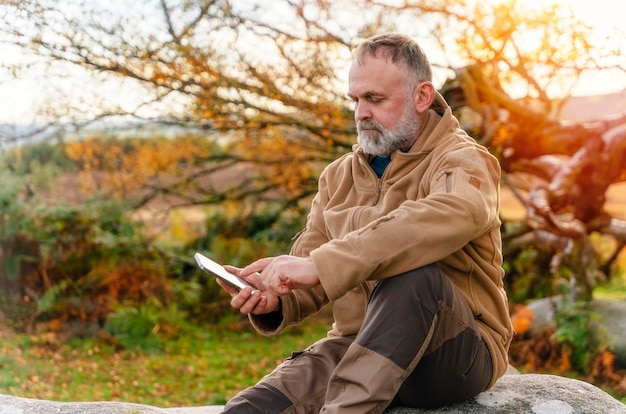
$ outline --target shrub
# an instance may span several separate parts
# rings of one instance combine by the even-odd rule
[[[555,314],[556,329],[554,333],[554,337],[558,343],[562,345],[565,349],[566,355],[573,369],[578,372],[586,374],[590,373],[594,359],[599,355],[608,350],[609,340],[605,329],[601,321],[600,315],[589,309],[587,302],[564,302]]]
[[[71,206],[65,203],[52,204],[34,203],[34,207],[25,208],[17,197],[9,208],[22,211],[3,222],[1,260],[5,271],[0,274],[0,283],[15,305],[37,304],[23,329],[33,331],[37,322],[55,321],[55,326],[62,326],[77,321],[87,324],[102,324],[115,305],[120,301],[140,303],[150,298],[156,298],[164,303],[172,297],[167,279],[166,259],[160,252],[153,248],[140,230],[139,225],[126,218],[123,204],[117,201],[94,197],[83,205]]]

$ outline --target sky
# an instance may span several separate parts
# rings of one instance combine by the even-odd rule
[[[73,82],[69,84],[53,84],[45,81],[39,73],[27,73],[19,79],[11,79],[3,78],[0,69],[0,123],[31,123],[35,118],[35,109],[40,105],[44,105],[54,100],[55,96],[76,93],[79,101],[94,93],[108,93],[101,90],[91,90],[90,74],[77,69],[71,69]],[[615,27],[621,27],[621,14],[615,8],[615,0],[561,0],[560,3],[570,5],[578,16],[598,30],[597,34],[602,35],[603,31]],[[579,86],[573,90],[573,95],[601,95],[626,90],[626,73],[602,73],[587,75],[579,82]],[[110,85],[110,99],[119,99],[120,89],[124,91],[125,100],[119,104],[128,106],[129,111],[141,98],[141,89],[133,87],[129,84],[123,85]],[[20,59],[19,51],[0,45],[0,55],[5,63],[15,59]],[[529,3],[545,4],[546,0],[524,0]],[[626,68],[626,56],[622,65]],[[59,70],[69,70],[64,68]]]
[[[623,24],[623,15],[620,10],[616,7],[618,2],[614,0],[563,0],[557,2],[571,7],[579,18],[591,25],[599,36],[618,28],[625,35],[619,37],[618,40],[623,43],[626,36]],[[586,75],[579,83],[578,87],[573,91],[573,95],[577,95],[581,96],[606,94],[626,90],[626,74],[614,72],[613,73],[591,74]],[[536,3],[540,4],[545,3],[545,0],[524,0],[528,3]],[[622,67],[626,68],[626,55],[621,63]]]

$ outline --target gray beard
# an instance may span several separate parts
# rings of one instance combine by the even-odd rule
[[[419,133],[421,126],[419,119],[413,116],[409,116],[406,110],[398,124],[393,130],[384,127],[375,121],[369,120],[362,121],[357,125],[358,139],[359,145],[366,154],[377,155],[388,156],[395,151],[408,148],[416,138]]]

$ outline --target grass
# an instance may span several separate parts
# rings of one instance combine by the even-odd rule
[[[0,329],[0,394],[58,401],[120,401],[150,405],[165,408],[222,405],[239,391],[254,384],[292,352],[304,348],[325,335],[329,327],[328,315],[310,320],[275,337],[267,338],[256,334],[249,325],[234,315],[218,326],[203,328],[197,326],[188,328],[174,338],[144,341],[143,347],[121,348],[111,343],[92,338],[59,343],[47,334],[35,336],[13,334]],[[625,404],[626,398],[622,383],[615,387],[597,384]]]
[[[594,290],[593,294],[594,298],[617,300],[622,301],[626,300],[626,270],[622,270],[614,275],[610,281],[598,285]],[[626,269],[626,264],[620,268],[622,269]],[[626,259],[621,261],[626,262]],[[625,254],[623,258],[626,258]]]
[[[22,397],[60,401],[121,401],[152,405],[163,408],[189,406],[221,405],[238,391],[255,383],[292,352],[305,347],[324,336],[329,327],[326,321],[314,320],[270,339],[260,336],[247,327],[237,332],[222,328],[206,329],[194,328],[175,338],[161,341],[159,346],[144,350],[117,349],[114,345],[92,339],[77,340],[51,347],[45,336],[31,336],[0,333],[0,393]]]

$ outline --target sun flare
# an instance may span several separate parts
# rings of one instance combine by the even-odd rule
[[[571,15],[590,30],[588,42],[599,45],[613,52],[610,57],[604,57],[595,62],[603,68],[612,67],[612,69],[590,70],[579,76],[573,88],[568,92],[574,95],[600,95],[609,94],[626,90],[626,41],[626,30],[623,25],[623,16],[618,11],[614,0],[492,0],[495,4],[510,3],[528,10],[546,10],[555,6],[571,11]]]

